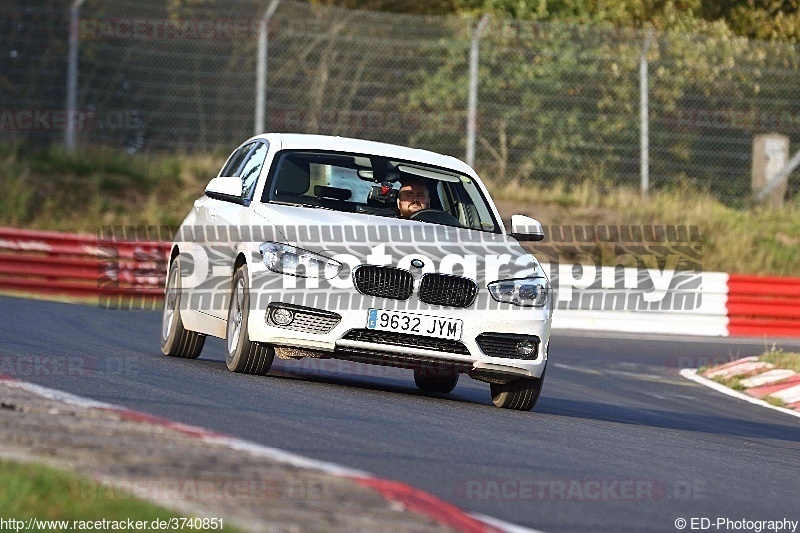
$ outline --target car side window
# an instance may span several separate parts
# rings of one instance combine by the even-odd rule
[[[219,175],[221,177],[239,176],[238,172],[241,167],[243,161],[250,150],[253,147],[254,143],[250,143],[241,147],[232,153]]]
[[[246,199],[251,199],[256,186],[262,169],[267,156],[268,148],[268,144],[260,142],[255,145],[242,165],[242,169],[238,175],[241,177],[243,184],[243,192],[242,197]]]
[[[459,214],[456,207],[456,202],[453,197],[452,186],[445,182],[440,182],[436,188],[436,192],[442,206],[442,210],[458,218]]]
[[[461,211],[458,216],[467,227],[487,231],[495,231],[496,227],[486,202],[482,199],[482,195],[474,182],[465,179],[461,181],[463,186],[456,190],[458,197],[459,210]]]

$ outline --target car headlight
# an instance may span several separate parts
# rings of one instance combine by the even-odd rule
[[[527,307],[543,307],[547,304],[550,287],[549,281],[545,278],[526,278],[522,279],[514,279],[495,281],[487,285],[490,295],[497,301]]]
[[[337,276],[343,265],[337,261],[315,253],[285,244],[270,242],[265,242],[258,246],[265,266],[271,270],[278,273],[302,277],[331,279]]]

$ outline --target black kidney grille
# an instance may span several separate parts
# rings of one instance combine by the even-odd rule
[[[460,307],[467,307],[472,304],[477,294],[477,284],[471,279],[457,276],[441,274],[428,274],[423,276],[420,286],[419,293],[419,299],[426,303],[445,306]]]
[[[411,273],[405,270],[394,268],[369,265],[363,265],[356,268],[353,275],[355,285],[358,291],[363,294],[392,299],[405,300],[409,298],[413,291],[413,277]]]

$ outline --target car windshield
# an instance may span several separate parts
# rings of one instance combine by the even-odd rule
[[[397,197],[400,187],[412,181],[427,189],[430,200],[429,211],[425,216],[413,217],[418,220],[490,232],[500,232],[488,202],[472,178],[453,170],[434,167],[416,162],[391,159],[379,156],[338,152],[304,151],[285,150],[278,154],[270,173],[270,180],[261,201],[397,218],[401,216],[398,208]]]

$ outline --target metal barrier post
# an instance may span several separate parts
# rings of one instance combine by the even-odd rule
[[[646,196],[649,191],[649,95],[648,70],[648,63],[647,56],[653,37],[653,31],[649,30],[647,34],[640,59],[640,155],[641,195]]]
[[[481,19],[476,30],[471,39],[469,81],[468,112],[466,158],[466,162],[471,168],[474,164],[475,148],[477,105],[478,77],[479,55],[479,43],[481,35],[485,28],[489,19],[489,15],[484,15]]]
[[[266,92],[267,59],[268,45],[268,28],[269,22],[281,0],[272,0],[261,19],[259,27],[258,48],[256,86],[256,103],[254,125],[254,136],[264,132],[266,127],[265,120]]]
[[[80,8],[85,0],[74,0],[70,9],[68,56],[67,89],[66,109],[67,121],[65,132],[65,146],[68,152],[74,151],[75,145],[76,112],[77,108],[77,92],[79,49],[79,34]]]

